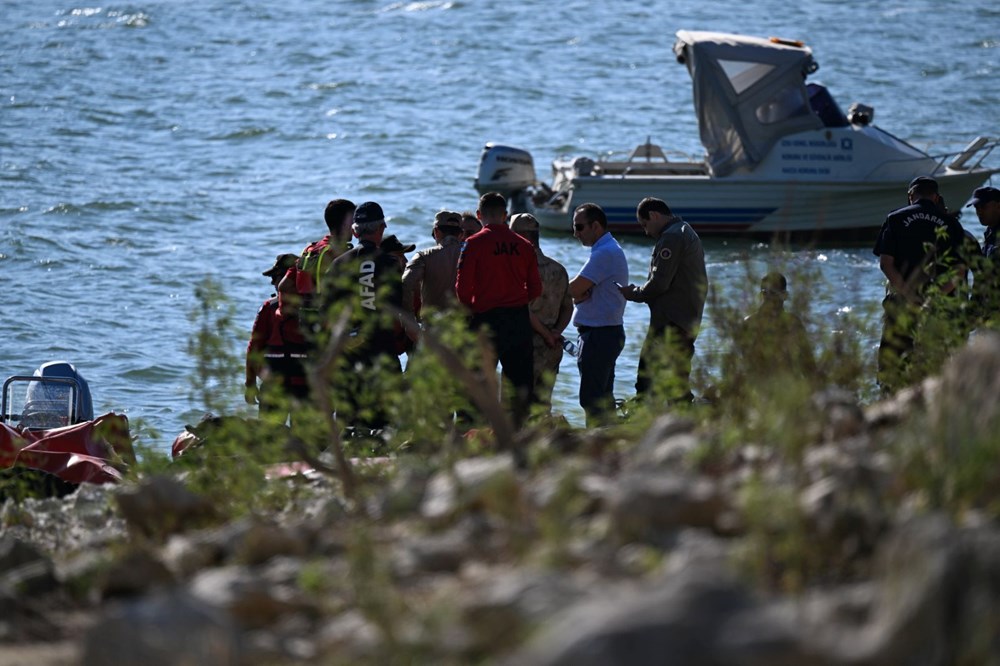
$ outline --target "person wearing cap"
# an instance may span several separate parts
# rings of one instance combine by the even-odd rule
[[[647,304],[650,314],[649,326],[640,354],[635,388],[638,397],[647,398],[656,393],[669,402],[691,401],[690,374],[696,339],[701,323],[708,286],[703,247],[700,238],[693,228],[680,217],[673,214],[664,200],[648,197],[637,204],[636,215],[639,225],[649,237],[655,239],[647,280],[642,286],[629,284],[621,289],[625,300]]]
[[[1000,228],[1000,190],[988,186],[976,189],[965,207],[974,207],[980,223],[985,228],[982,255],[978,263],[973,290],[973,303],[976,310],[976,318],[979,323],[996,319],[1000,310],[1000,255],[997,251],[998,245],[997,233]]]
[[[572,323],[578,330],[577,363],[580,375],[579,402],[585,413],[587,427],[602,425],[614,412],[615,400],[613,395],[616,362],[624,348],[625,336],[623,321],[626,302],[619,286],[628,282],[628,264],[623,250],[607,228],[607,218],[602,208],[595,203],[585,203],[576,208],[573,215],[574,236],[586,247],[591,247],[589,258],[569,284],[569,291],[574,304]]]
[[[736,335],[736,348],[740,365],[744,368],[748,379],[755,380],[780,374],[787,374],[807,380],[815,376],[816,366],[812,348],[806,329],[799,317],[785,310],[784,304],[788,295],[786,277],[779,272],[770,272],[762,278],[760,284],[761,304],[755,312],[745,317]]]
[[[569,323],[573,312],[573,306],[568,287],[569,282],[567,270],[558,262],[544,254],[540,246],[539,222],[532,214],[521,213],[512,216],[509,223],[510,229],[530,242],[535,250],[542,287],[542,294],[528,305],[533,332],[533,346],[534,382],[537,403],[547,412],[551,409],[551,401],[554,384],[563,355],[562,334]]]
[[[351,311],[352,340],[344,354],[347,371],[340,374],[338,415],[350,419],[354,425],[376,430],[388,424],[384,405],[386,392],[394,390],[396,379],[403,372],[397,349],[397,342],[401,327],[395,315],[389,312],[389,307],[402,308],[401,266],[399,259],[381,248],[386,225],[384,213],[377,202],[364,202],[354,212],[352,230],[359,244],[334,259],[328,272],[332,279],[329,299],[325,299],[325,311],[335,319],[339,307],[349,307]]]
[[[382,252],[389,254],[396,258],[399,263],[401,268],[407,264],[406,254],[413,251],[416,247],[415,244],[403,245],[396,235],[392,234],[384,237],[380,246]]]
[[[974,207],[977,216],[981,225],[985,227],[983,249],[983,255],[988,259],[993,260],[998,248],[997,232],[1000,227],[1000,189],[988,186],[976,189],[971,198],[967,203],[965,207]]]
[[[470,324],[473,329],[483,326],[487,329],[502,370],[502,375],[514,388],[513,412],[515,424],[520,427],[526,419],[534,396],[533,375],[532,331],[528,304],[543,293],[536,254],[529,242],[509,229],[506,223],[507,202],[500,193],[490,192],[481,196],[477,215],[485,228],[467,239],[461,249],[456,276],[455,288],[458,300],[472,312]]]
[[[303,364],[307,353],[308,345],[300,330],[298,317],[293,308],[288,305],[276,294],[260,307],[255,318],[246,352],[244,397],[248,404],[259,403],[259,414],[279,416],[284,423],[290,415],[289,405],[298,405],[308,399],[309,389]],[[294,266],[299,257],[294,254],[282,254],[277,256],[274,266],[263,272],[276,288],[289,269]]]
[[[459,255],[461,251],[462,219],[460,213],[443,210],[436,214],[432,228],[432,236],[437,243],[432,247],[420,250],[407,262],[402,278],[404,307],[411,313],[418,317],[423,309],[445,310],[453,308],[457,303],[455,292],[455,285]]]
[[[936,180],[923,175],[910,182],[907,193],[909,205],[889,213],[880,230],[873,252],[879,259],[879,266],[888,281],[884,305],[883,331],[878,352],[877,381],[885,393],[897,390],[913,379],[910,369],[920,311],[933,284],[942,294],[954,293],[958,282],[956,276],[965,272],[960,259],[963,251],[964,233],[956,218],[943,210]]]
[[[384,237],[380,246],[381,251],[395,258],[399,264],[400,270],[404,269],[407,263],[407,259],[406,254],[415,250],[415,244],[403,245],[399,240],[397,236],[393,234]],[[395,349],[398,355],[411,352],[416,341],[416,336],[409,333],[400,324],[396,329],[396,342]]]

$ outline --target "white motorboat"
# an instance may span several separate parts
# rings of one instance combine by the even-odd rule
[[[511,199],[513,212],[532,212],[545,228],[569,230],[572,210],[579,204],[591,201],[602,206],[614,231],[641,232],[633,213],[638,202],[647,195],[662,198],[702,235],[780,236],[785,238],[870,237],[876,233],[887,212],[901,205],[907,184],[916,176],[929,175],[938,180],[943,198],[955,210],[998,169],[983,164],[1000,142],[997,138],[979,136],[958,154],[930,155],[872,124],[873,109],[855,103],[845,115],[825,87],[805,80],[819,68],[809,48],[800,42],[712,32],[679,31],[673,51],[692,77],[694,101],[705,158],[676,160],[649,139],[621,158],[564,157],[553,161],[551,185],[537,181],[531,153],[518,147],[487,143],[483,151],[475,185],[479,192],[500,191]]]

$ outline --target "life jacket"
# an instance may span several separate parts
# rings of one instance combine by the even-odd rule
[[[293,316],[285,317],[275,313],[269,337],[266,341],[263,352],[264,359],[269,370],[282,378],[286,386],[304,386],[307,382],[303,363],[307,356],[309,349],[309,345],[299,329],[298,318]]]
[[[321,281],[324,256],[331,250],[330,243],[331,237],[328,235],[306,247],[295,266],[295,281],[296,291],[303,296],[312,294],[321,290]]]

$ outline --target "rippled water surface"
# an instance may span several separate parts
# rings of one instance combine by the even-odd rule
[[[549,2],[406,2],[287,0],[281,3],[152,0],[106,5],[38,0],[2,3],[6,29],[0,44],[0,267],[4,288],[0,375],[27,373],[43,361],[61,358],[75,362],[91,383],[96,408],[140,417],[166,441],[199,413],[188,393],[192,362],[187,352],[194,285],[211,274],[223,285],[247,331],[269,285],[260,274],[279,252],[296,252],[323,233],[322,208],[331,197],[380,201],[389,218],[390,231],[421,247],[430,244],[429,222],[438,208],[474,208],[473,180],[480,148],[490,139],[531,149],[541,174],[557,154],[628,149],[650,136],[667,148],[700,153],[687,73],[672,60],[673,33],[680,29],[721,30],[801,39],[811,45],[822,68],[814,79],[826,83],[844,108],[856,100],[875,106],[878,125],[937,152],[960,148],[977,134],[998,134],[1000,9],[986,0],[944,4],[930,0],[848,3],[832,0],[717,2],[651,0],[643,3]],[[839,312],[874,313],[881,293],[881,278],[868,247],[801,249],[786,260],[822,275],[815,326],[835,328]],[[750,243],[708,244],[709,277],[719,289],[741,285],[749,256],[759,268],[768,262],[768,250]],[[647,315],[645,306],[629,306],[627,324],[629,339],[619,370],[618,395],[629,395]],[[546,236],[545,249],[575,272],[586,254],[570,236]],[[565,362],[556,393],[559,406],[577,423],[575,368]],[[638,238],[625,243],[635,280],[643,279],[650,245]],[[698,347],[709,352],[716,342],[710,325]],[[981,237],[974,215],[965,225]],[[873,346],[877,325],[864,338]]]

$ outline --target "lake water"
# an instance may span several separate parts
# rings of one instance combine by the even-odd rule
[[[855,100],[876,107],[876,124],[935,153],[959,149],[979,133],[996,135],[1000,102],[1000,8],[990,0],[943,3],[933,0],[750,2],[679,0],[636,3],[483,1],[417,2],[286,0],[280,3],[143,0],[117,5],[5,1],[1,3],[6,28],[0,46],[0,273],[4,287],[0,375],[29,373],[44,360],[73,361],[90,381],[96,411],[115,410],[146,422],[164,444],[201,413],[189,394],[193,362],[187,351],[196,283],[211,275],[224,287],[247,331],[270,286],[261,274],[280,252],[296,252],[323,233],[322,208],[333,197],[380,201],[392,232],[421,248],[430,244],[430,220],[440,208],[472,209],[477,199],[472,186],[480,150],[489,139],[531,149],[541,175],[555,155],[629,149],[649,137],[667,148],[700,154],[687,70],[675,63],[671,48],[678,29],[720,30],[803,40],[813,48],[821,69],[812,79],[826,84],[845,110]],[[842,312],[876,313],[883,282],[869,247],[798,250],[788,261],[818,270],[824,282],[813,326],[831,329]],[[748,265],[767,267],[768,249],[751,243],[708,243],[709,278],[718,289],[741,285]],[[617,395],[629,396],[647,316],[645,305],[628,306],[628,344],[619,366]],[[570,235],[544,237],[544,249],[575,273],[587,254]],[[566,361],[556,389],[557,406],[579,424],[576,367]],[[644,279],[650,244],[637,238],[624,242],[635,281]],[[708,319],[695,366],[716,341]],[[879,327],[873,318],[864,343],[874,348]],[[982,237],[975,215],[965,215],[965,227]],[[245,335],[232,344],[241,353]]]

